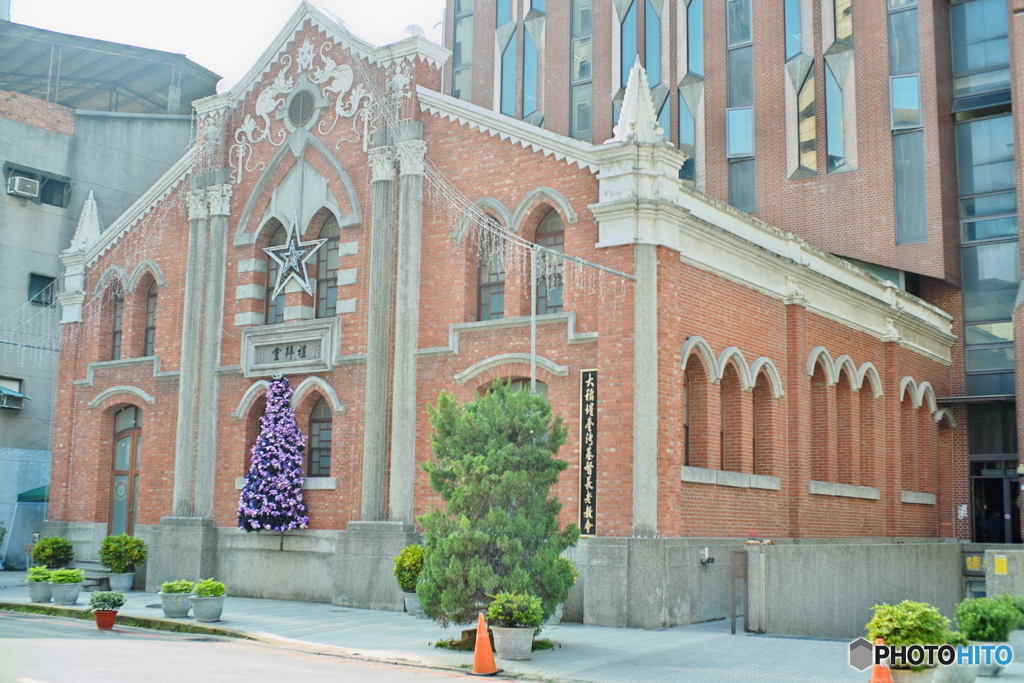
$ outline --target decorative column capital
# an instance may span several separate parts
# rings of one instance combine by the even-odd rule
[[[226,216],[230,215],[230,202],[232,195],[232,186],[228,184],[210,186],[206,191],[206,195],[210,216]]]
[[[411,140],[398,143],[396,146],[397,157],[399,162],[401,176],[412,175],[423,175],[425,170],[425,156],[427,149],[427,145],[425,141],[421,140]]]
[[[186,195],[186,199],[190,221],[207,219],[209,215],[206,198],[206,189],[199,189],[197,190],[190,190]]]
[[[396,178],[394,148],[390,146],[382,146],[373,148],[369,150],[369,158],[371,166],[372,176],[372,182],[385,181],[392,181]]]

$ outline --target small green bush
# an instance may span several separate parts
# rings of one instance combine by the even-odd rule
[[[505,592],[495,595],[487,611],[487,619],[492,626],[507,627],[539,627],[544,619],[544,615],[541,598],[529,595],[513,592]]]
[[[1008,641],[1010,631],[1014,629],[1019,621],[1021,615],[1014,606],[1007,601],[999,599],[978,598],[965,600],[958,604],[955,611],[955,617],[960,630],[970,641],[993,642]]]
[[[947,633],[946,644],[954,646],[965,646],[969,644],[967,637],[963,633],[956,631],[950,631]]]
[[[165,582],[162,585],[161,592],[168,594],[184,594],[191,593],[193,589],[194,583],[187,580],[179,580],[175,581]]]
[[[49,582],[53,584],[68,584],[81,583],[84,579],[84,571],[80,569],[57,569],[51,571],[49,577]]]
[[[142,539],[126,534],[110,535],[103,539],[99,551],[99,558],[102,564],[114,573],[125,573],[141,564],[145,561],[148,551],[148,547]]]
[[[394,574],[401,590],[408,593],[415,592],[418,579],[422,569],[424,560],[424,552],[422,546],[415,544],[411,544],[403,549],[399,555],[395,557]]]
[[[123,593],[116,591],[94,591],[90,597],[88,611],[100,610],[101,611],[116,611],[125,604],[125,597]]]
[[[33,559],[37,564],[52,568],[64,567],[72,561],[74,556],[72,543],[68,539],[61,537],[46,537],[37,542],[33,548],[32,553]]]
[[[1014,628],[1019,629],[1024,628],[1024,596],[1020,595],[1012,595],[1004,593],[995,599],[1004,601],[1018,611],[1019,617],[1018,621]]]
[[[225,595],[225,584],[211,578],[199,581],[194,587],[192,593],[197,597],[216,597]]]
[[[28,571],[27,582],[50,582],[50,570],[43,566],[35,566],[29,568]]]
[[[939,612],[937,608],[929,604],[906,600],[896,605],[883,604],[873,606],[873,616],[866,626],[868,640],[873,643],[877,638],[883,638],[886,644],[892,646],[902,646],[914,644],[929,644],[940,645],[945,644],[950,636],[950,621]],[[924,667],[893,667],[897,668],[912,668],[918,671]]]

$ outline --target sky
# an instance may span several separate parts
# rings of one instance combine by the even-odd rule
[[[218,91],[224,91],[239,81],[269,45],[299,4],[298,0],[92,0],[10,0],[11,22],[54,31],[182,54],[222,76]],[[441,43],[444,0],[312,0],[313,4],[328,10],[344,21],[351,33],[371,43],[385,45],[407,37],[406,27],[419,24],[429,40]]]

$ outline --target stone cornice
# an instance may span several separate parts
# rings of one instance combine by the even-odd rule
[[[595,146],[496,113],[473,104],[422,87],[417,85],[417,96],[421,111],[465,125],[503,140],[508,140],[525,148],[577,165],[583,170],[598,171],[599,164],[594,152]]]

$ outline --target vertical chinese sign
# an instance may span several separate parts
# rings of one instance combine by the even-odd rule
[[[579,525],[582,535],[589,536],[596,535],[597,510],[596,504],[597,464],[597,370],[583,370],[581,374],[581,416],[580,425],[581,471],[581,484],[579,514]]]

